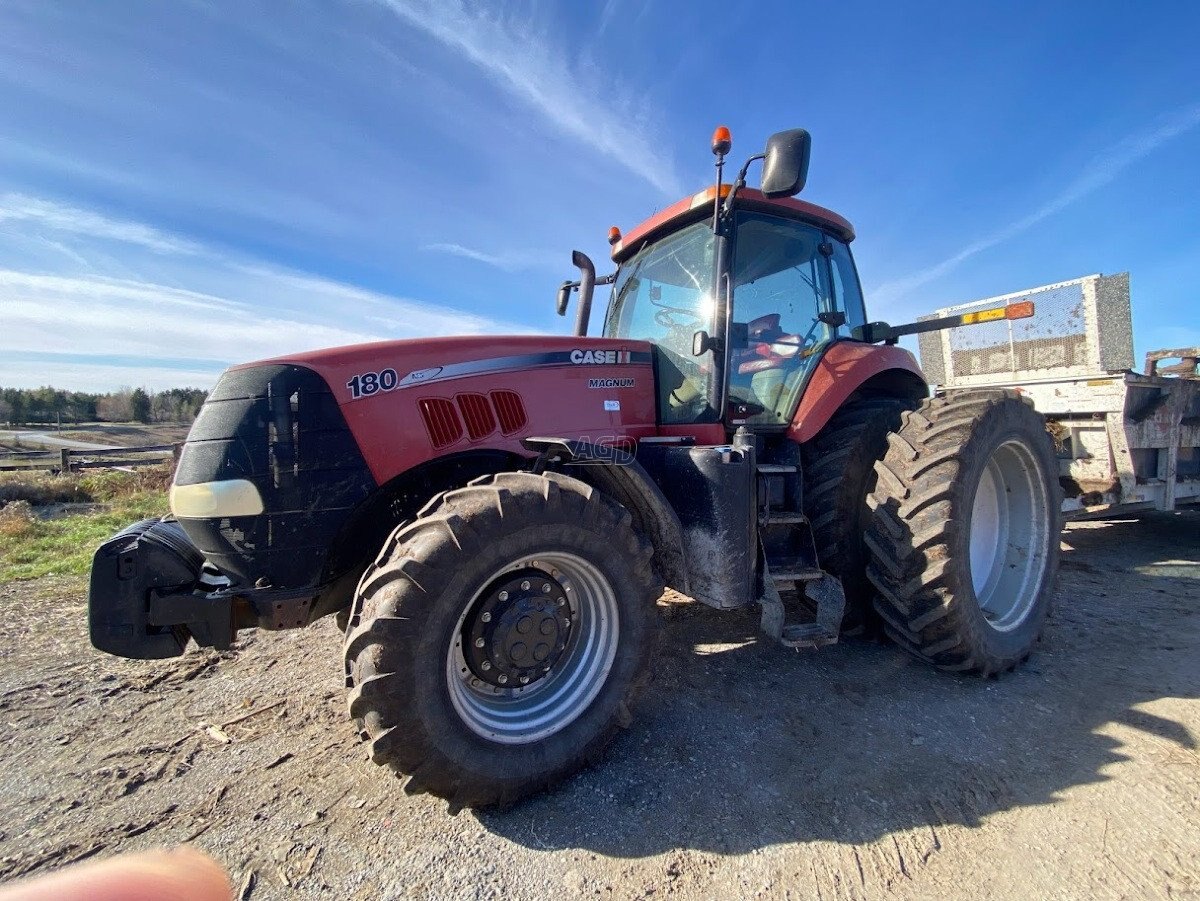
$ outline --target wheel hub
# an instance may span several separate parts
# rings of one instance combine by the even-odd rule
[[[463,625],[464,659],[474,676],[491,685],[503,688],[518,688],[532,684],[552,671],[567,647],[571,624],[571,612],[566,590],[556,579],[539,570],[530,568],[507,574],[490,585]]]

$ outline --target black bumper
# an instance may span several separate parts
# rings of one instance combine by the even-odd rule
[[[92,644],[98,649],[119,656],[136,659],[159,659],[182,655],[190,637],[201,645],[228,649],[235,633],[234,598],[230,592],[212,591],[203,578],[204,559],[175,520],[145,520],[130,525],[105,542],[94,555],[89,589],[89,625]]]

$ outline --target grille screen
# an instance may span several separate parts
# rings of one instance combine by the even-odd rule
[[[523,429],[528,421],[523,403],[519,395],[515,392],[507,390],[497,390],[491,392],[491,399],[498,415],[502,434],[509,435]]]
[[[463,436],[463,427],[456,407],[451,401],[440,398],[427,398],[420,400],[419,405],[431,442],[435,448],[445,447],[458,441]]]
[[[481,394],[468,393],[456,395],[456,400],[464,418],[469,436],[471,440],[478,440],[492,433],[496,428],[496,418],[487,397]]]

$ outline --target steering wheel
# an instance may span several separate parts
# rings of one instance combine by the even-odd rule
[[[670,307],[661,307],[655,311],[654,318],[655,322],[664,327],[683,330],[689,329],[693,330],[704,322],[704,317],[692,310]]]

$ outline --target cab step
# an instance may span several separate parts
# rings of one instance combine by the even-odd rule
[[[798,511],[780,510],[772,509],[767,512],[767,517],[766,526],[783,525],[794,525],[808,523],[808,517],[802,512]]]
[[[787,647],[797,648],[817,648],[837,643],[845,607],[845,594],[839,579],[822,571],[809,569],[793,571],[781,570],[777,573],[768,569],[764,581],[764,596],[758,600],[762,608],[761,627],[766,634]],[[803,584],[805,593],[817,606],[815,622],[787,624],[786,611],[776,583],[786,581]],[[797,578],[802,572],[805,578]]]
[[[820,579],[826,575],[821,569],[813,567],[790,567],[770,571],[771,578],[776,584],[783,583],[796,583],[807,582]]]

